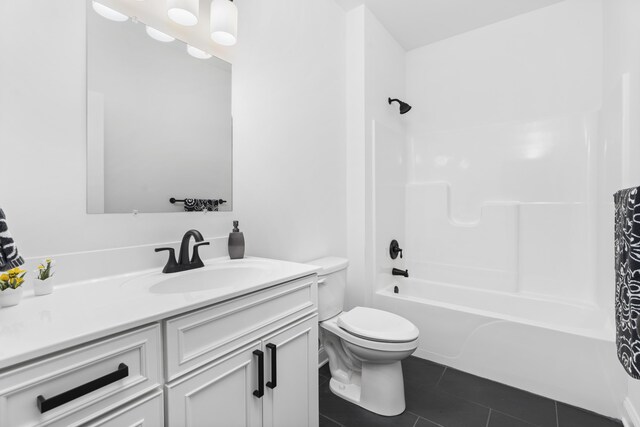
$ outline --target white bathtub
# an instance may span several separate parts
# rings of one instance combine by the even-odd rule
[[[613,417],[619,415],[620,390],[616,389],[616,381],[624,374],[617,364],[615,349],[615,332],[608,316],[595,306],[574,304],[527,295],[475,290],[468,288],[411,279],[403,279],[396,282],[400,293],[394,294],[393,285],[374,293],[374,306],[403,316],[413,322],[420,330],[420,346],[414,355],[468,372]]]

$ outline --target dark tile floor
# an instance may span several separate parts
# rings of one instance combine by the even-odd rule
[[[621,422],[518,389],[475,376],[422,359],[411,357],[403,361],[403,369],[405,384],[406,411],[397,417],[385,417],[374,414],[333,395],[329,388],[330,373],[327,364],[319,370],[320,427],[373,427],[380,426],[409,427],[576,427],[621,427]]]

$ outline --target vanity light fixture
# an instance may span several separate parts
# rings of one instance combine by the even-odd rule
[[[152,38],[158,41],[163,42],[172,42],[176,39],[175,38],[156,29],[147,25],[146,28],[146,33]]]
[[[130,18],[124,14],[93,0],[92,1],[92,6],[95,12],[101,16],[107,19],[118,22],[123,22],[128,20]]]
[[[231,46],[235,44],[237,40],[237,34],[238,12],[237,7],[232,0],[212,0],[211,4],[210,19],[210,29],[212,41],[224,46]]]
[[[184,26],[193,26],[198,23],[199,9],[199,0],[167,0],[168,16],[174,22]]]
[[[194,47],[190,45],[187,45],[187,52],[192,56],[198,59],[208,59],[212,57],[212,55],[206,52]]]

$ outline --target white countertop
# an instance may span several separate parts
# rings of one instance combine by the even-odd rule
[[[57,284],[52,294],[44,296],[34,296],[32,290],[26,289],[22,300],[18,306],[0,308],[0,370],[47,354],[192,310],[210,305],[277,284],[316,273],[320,268],[304,264],[250,257],[240,260],[231,260],[225,257],[205,261],[205,267],[228,266],[240,269],[244,266],[260,265],[260,271],[240,283],[232,284],[227,283],[213,284],[208,289],[182,293],[160,293],[150,292],[151,286],[160,282],[203,271],[198,269],[180,273],[163,274],[157,269],[64,285]],[[193,276],[196,281],[204,276]]]

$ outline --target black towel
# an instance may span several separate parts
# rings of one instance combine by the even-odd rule
[[[199,211],[218,211],[219,201],[210,199],[185,199],[184,204],[184,211],[190,212]]]
[[[616,332],[616,341],[618,357],[621,363],[629,375],[636,379],[640,379],[640,341],[638,328],[640,319],[640,208],[639,187],[619,191],[614,195],[615,205],[615,261],[616,283],[615,308]]]
[[[24,264],[24,260],[19,254],[14,242],[8,230],[8,226],[6,221],[6,217],[2,209],[0,209],[0,271],[6,271]]]

